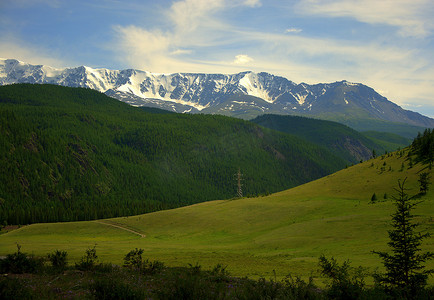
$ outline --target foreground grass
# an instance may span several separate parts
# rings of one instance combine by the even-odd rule
[[[426,166],[418,164],[409,169],[409,161],[396,153],[392,156],[385,156],[356,165],[321,179],[290,190],[264,197],[208,202],[182,208],[131,217],[85,222],[34,224],[0,235],[0,256],[15,251],[17,243],[22,245],[22,250],[43,256],[54,249],[66,250],[72,262],[78,261],[85,249],[95,244],[101,261],[121,264],[125,253],[134,248],[143,248],[146,259],[163,261],[169,267],[185,267],[187,263],[199,264],[208,269],[220,262],[224,264],[229,272],[235,276],[261,277],[281,279],[290,273],[306,280],[309,276],[318,277],[317,264],[319,255],[333,256],[339,261],[350,259],[353,265],[367,267],[371,273],[382,265],[380,259],[370,252],[387,250],[390,215],[394,210],[390,198],[398,180],[407,177],[409,194],[418,193],[418,172],[427,171]],[[415,211],[421,224],[420,229],[432,232],[434,225],[432,218],[434,211],[434,193],[430,190]],[[423,242],[424,250],[434,250],[434,237]],[[380,201],[374,204],[369,203],[374,192]],[[103,223],[113,224],[120,227],[109,226]],[[431,261],[427,267],[434,267]],[[385,193],[388,198],[382,201]]]

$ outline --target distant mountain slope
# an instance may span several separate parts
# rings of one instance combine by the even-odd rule
[[[282,190],[326,175],[345,166],[345,161],[326,150],[296,137],[264,128],[250,122],[228,117],[207,115],[169,114],[153,109],[149,112],[125,104],[90,89],[73,88],[50,85],[19,84],[0,87],[0,185],[0,216],[9,223],[24,224],[33,222],[82,220],[135,214],[190,204],[209,200],[230,198],[236,196],[236,182],[234,175],[239,168],[243,174],[243,195],[254,195]]]
[[[327,148],[348,161],[353,163],[370,159],[374,148],[377,153],[384,153],[386,148],[363,135],[355,130],[336,122],[313,119],[302,117],[294,116],[272,115],[270,114],[257,117],[251,121],[259,125],[294,135]],[[409,146],[410,142],[404,146]],[[395,148],[391,150],[397,150]]]
[[[403,148],[411,144],[413,140],[402,136],[391,133],[385,132],[370,131],[366,131],[361,133],[376,143],[389,151],[398,149],[399,148]]]
[[[57,69],[40,65],[31,65],[11,59],[1,59],[0,64],[0,84],[25,83],[47,83],[73,87],[88,87],[133,105],[158,107],[183,113],[190,112],[214,113],[235,116],[246,119],[267,113],[304,115],[341,122],[353,127],[350,123],[360,119],[359,124],[363,124],[363,130],[373,130],[366,127],[371,120],[402,123],[422,127],[434,127],[434,119],[403,109],[380,95],[371,88],[361,84],[344,81],[327,84],[322,83],[313,85],[303,83],[297,84],[285,78],[266,73],[244,72],[230,75],[218,74],[195,74],[191,73],[159,74],[130,69],[122,70],[95,69],[83,66],[75,68]]]

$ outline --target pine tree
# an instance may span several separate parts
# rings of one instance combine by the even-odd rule
[[[375,203],[377,201],[377,197],[375,193],[374,192],[371,198],[371,203]]]
[[[430,182],[430,173],[426,172],[424,172],[419,175],[419,180],[418,180],[420,184],[420,194],[425,195],[427,192],[429,188]]]
[[[392,215],[392,224],[393,229],[388,232],[390,241],[387,243],[392,250],[391,253],[376,251],[372,252],[378,254],[383,261],[384,267],[387,269],[385,274],[376,276],[376,280],[390,288],[396,288],[401,289],[408,295],[415,294],[427,284],[427,278],[434,270],[424,270],[424,262],[433,258],[434,253],[430,252],[421,253],[420,247],[422,240],[430,236],[429,233],[422,234],[414,230],[419,224],[413,222],[414,217],[411,213],[412,209],[422,201],[414,202],[414,197],[409,197],[404,186],[406,179],[402,183],[398,181],[397,196],[392,197],[397,210]]]

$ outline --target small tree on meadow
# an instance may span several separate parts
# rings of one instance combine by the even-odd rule
[[[427,192],[429,188],[430,182],[430,175],[428,172],[424,172],[424,173],[419,174],[419,180],[418,180],[420,184],[420,194],[425,195]]]
[[[374,203],[378,200],[376,195],[374,192],[373,194],[370,201],[372,203]]]
[[[409,197],[404,186],[406,179],[402,183],[398,181],[397,196],[392,197],[397,210],[392,215],[392,224],[393,229],[388,232],[390,241],[387,243],[392,250],[392,253],[376,251],[372,251],[380,256],[386,269],[386,273],[376,276],[376,281],[387,286],[387,287],[402,290],[405,294],[410,295],[419,292],[427,283],[427,278],[434,270],[424,270],[424,263],[434,257],[434,253],[430,252],[421,253],[420,247],[422,240],[430,236],[429,233],[422,234],[414,230],[419,224],[413,222],[414,216],[410,213],[415,206],[421,202],[414,202],[414,197]]]

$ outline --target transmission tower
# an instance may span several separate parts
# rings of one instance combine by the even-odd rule
[[[240,199],[241,198],[243,197],[242,190],[242,185],[241,181],[243,180],[242,178],[243,174],[241,173],[240,168],[238,168],[238,172],[235,174],[237,182],[237,195]]]

